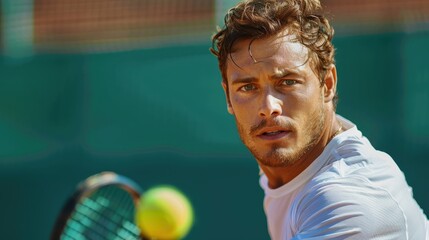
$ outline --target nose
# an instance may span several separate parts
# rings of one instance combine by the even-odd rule
[[[283,102],[279,97],[277,97],[270,93],[269,93],[265,95],[263,100],[259,111],[259,115],[262,117],[266,117],[277,116],[282,114],[282,110]]]

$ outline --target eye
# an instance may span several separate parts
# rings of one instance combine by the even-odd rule
[[[247,84],[239,88],[239,92],[240,91],[246,92],[251,91],[256,89],[256,86],[253,84]]]
[[[282,85],[291,86],[296,84],[298,82],[295,80],[291,80],[287,79],[289,80],[283,80],[281,83]]]

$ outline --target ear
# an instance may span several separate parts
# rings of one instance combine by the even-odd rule
[[[325,102],[327,102],[332,101],[336,93],[337,79],[337,74],[335,65],[332,64],[330,68],[331,69],[328,69],[325,75],[324,92]]]
[[[228,87],[226,82],[222,81],[222,87],[224,91],[226,99],[227,106],[227,110],[230,114],[234,115],[234,113],[230,100],[229,96]]]

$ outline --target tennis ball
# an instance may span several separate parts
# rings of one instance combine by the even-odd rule
[[[187,235],[193,223],[193,210],[190,202],[185,195],[176,188],[169,186],[156,186],[145,192],[138,203],[136,211],[136,223],[142,232],[143,235],[151,239],[164,240],[175,240],[180,239]]]

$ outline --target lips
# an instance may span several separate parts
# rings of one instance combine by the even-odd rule
[[[284,137],[290,133],[291,133],[291,131],[286,129],[276,128],[264,128],[259,132],[257,136],[262,139],[265,140],[278,140]]]
[[[269,136],[273,136],[279,134],[283,132],[286,132],[284,131],[280,131],[282,130],[278,131],[272,131],[263,133],[262,135]]]

